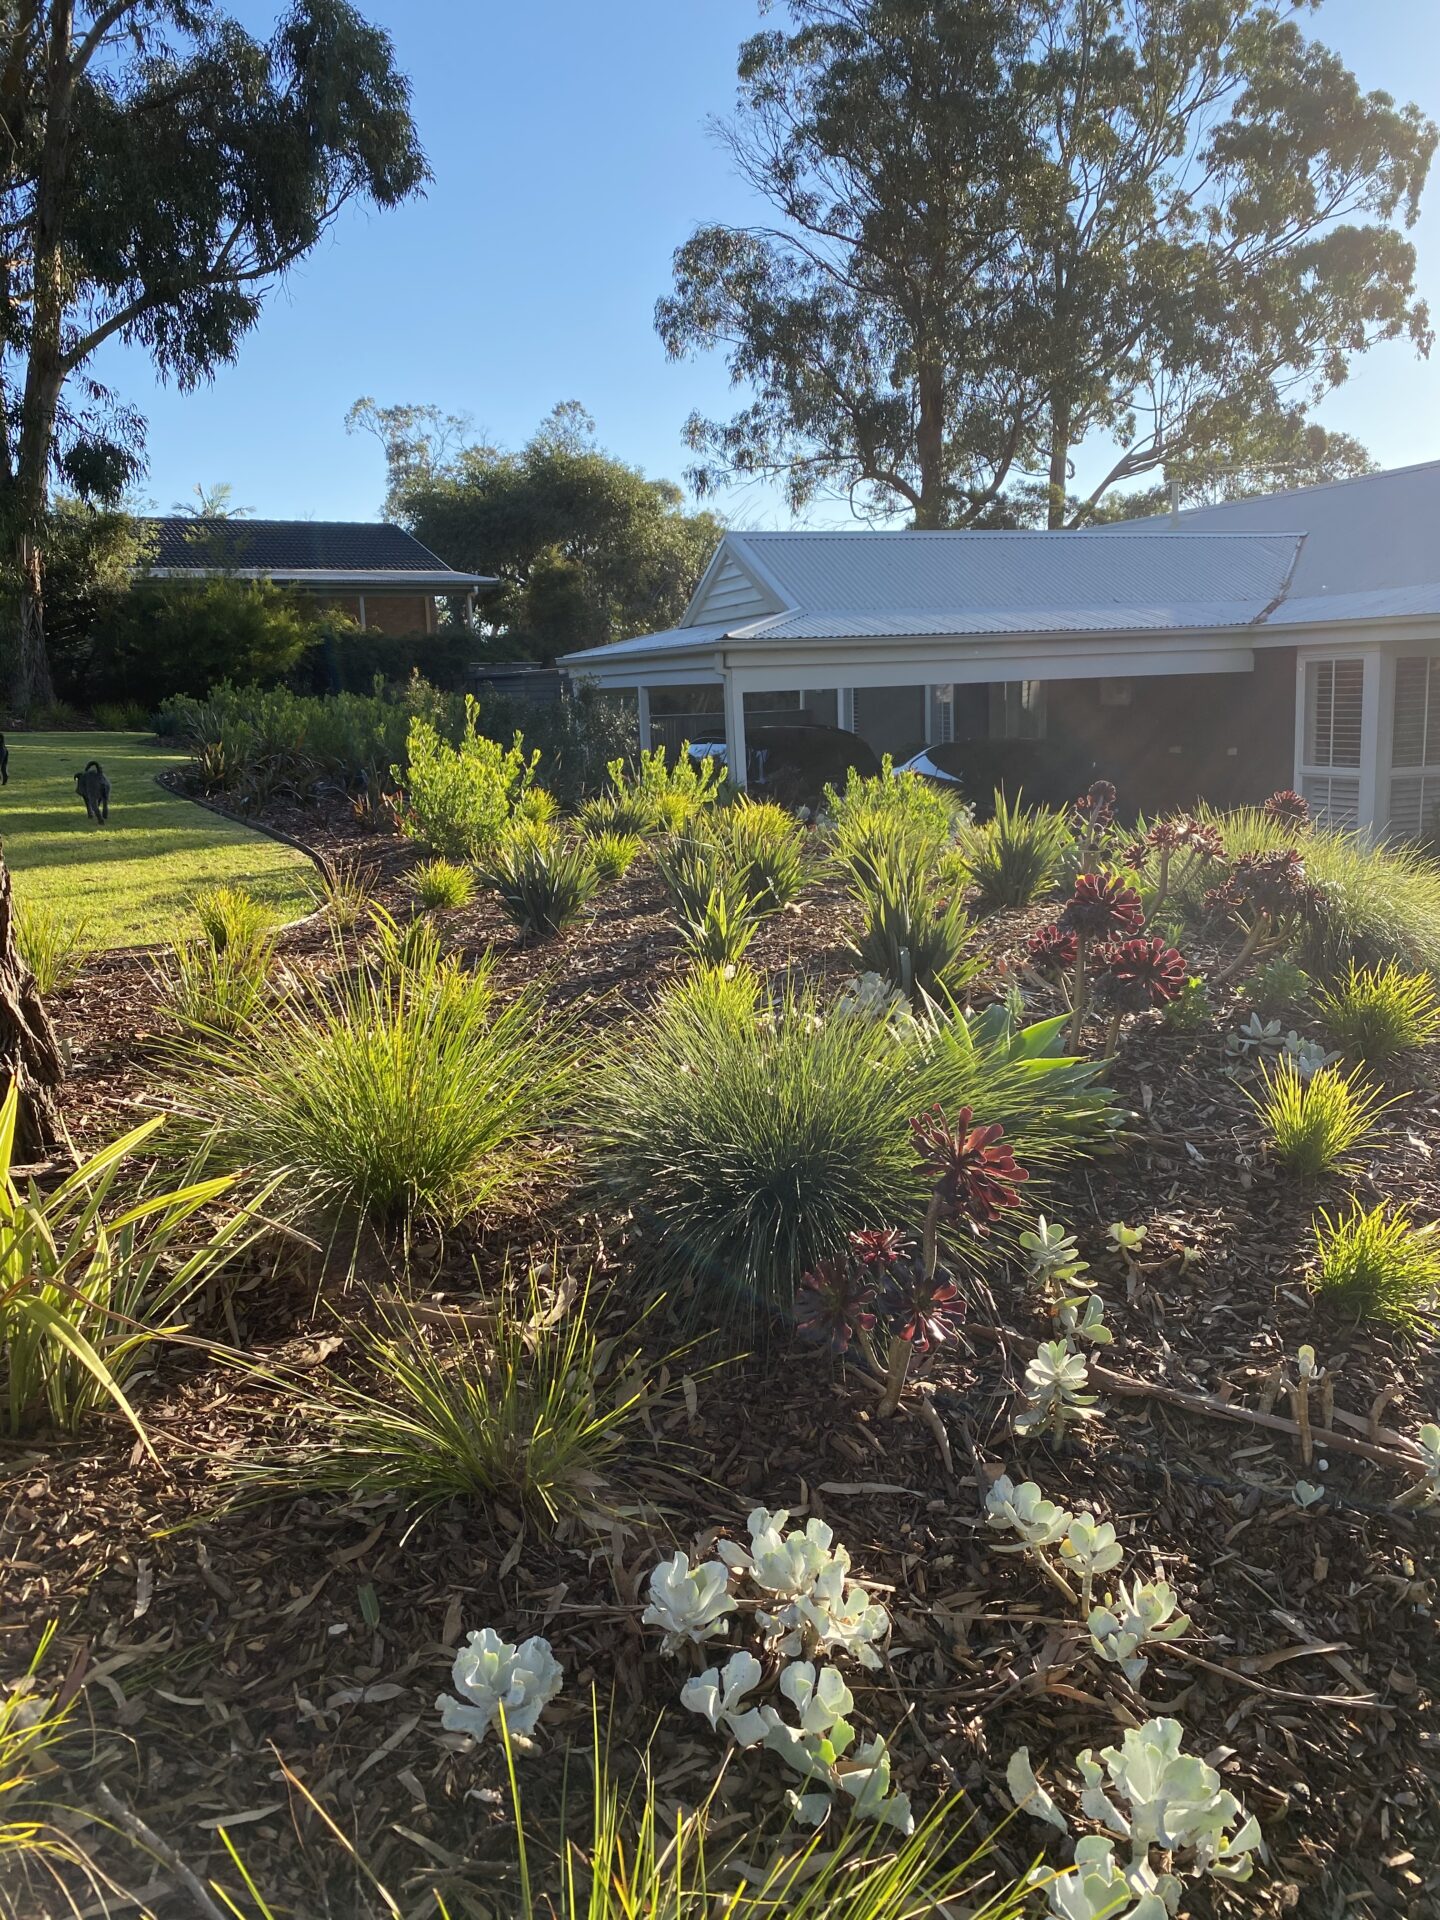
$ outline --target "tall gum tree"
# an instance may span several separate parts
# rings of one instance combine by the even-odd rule
[[[268,41],[258,41],[208,0],[13,0],[0,7],[0,225],[0,519],[13,593],[12,698],[23,708],[52,695],[44,629],[44,554],[48,492],[55,478],[86,498],[115,499],[139,469],[143,424],[93,380],[87,365],[103,342],[116,336],[147,349],[162,376],[190,387],[234,356],[276,279],[311,250],[343,207],[356,199],[390,207],[420,190],[428,174],[390,42],[343,0],[297,0]]]
[[[1340,59],[1299,31],[1306,0],[788,0],[788,31],[763,32],[741,47],[738,114],[720,131],[742,176],[777,216],[765,225],[700,228],[676,253],[674,291],[657,305],[657,326],[672,356],[720,348],[750,402],[730,420],[687,423],[702,489],[756,476],[783,483],[797,509],[825,491],[847,496],[863,515],[907,514],[915,526],[1075,522],[1098,516],[1108,495],[1167,473],[1194,491],[1221,468],[1332,473],[1364,469],[1364,448],[1318,431],[1309,412],[1371,344],[1401,337],[1427,353],[1432,337],[1409,239],[1437,135],[1420,110],[1362,88]],[[1082,444],[1111,451],[1098,484],[1075,497],[1075,453]]]

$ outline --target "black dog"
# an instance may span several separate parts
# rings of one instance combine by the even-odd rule
[[[0,786],[8,785],[8,765],[9,755],[3,734],[0,734]]]
[[[77,793],[83,798],[88,817],[97,823],[104,825],[108,820],[110,785],[99,762],[92,759],[75,777]]]

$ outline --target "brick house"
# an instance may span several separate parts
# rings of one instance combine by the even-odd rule
[[[363,627],[398,636],[435,631],[439,597],[458,604],[468,622],[476,595],[496,586],[495,578],[454,570],[405,530],[389,523],[276,520],[171,516],[144,521],[154,543],[146,571],[152,577],[185,579],[220,573],[242,578],[260,578],[316,596],[325,606],[346,613]]]

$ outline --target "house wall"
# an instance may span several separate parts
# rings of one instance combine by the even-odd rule
[[[891,754],[897,762],[907,758],[925,744],[926,718],[926,688],[918,686],[858,687],[854,692],[854,729],[878,755]]]
[[[396,636],[406,636],[435,630],[434,597],[421,593],[391,593],[367,590],[363,597],[364,611],[363,624],[368,628]],[[323,596],[324,605],[361,622],[361,597],[357,595],[327,595]]]

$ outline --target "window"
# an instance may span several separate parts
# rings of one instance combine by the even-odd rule
[[[1036,681],[992,683],[989,689],[989,738],[994,739],[1040,739],[1045,737],[1045,714],[1044,683]]]
[[[1306,661],[1305,668],[1305,694],[1301,789],[1316,815],[1332,826],[1353,827],[1359,825],[1360,777],[1363,744],[1364,662],[1360,658]]]
[[[954,723],[955,713],[954,686],[947,683],[932,686],[930,690],[931,698],[931,722],[928,732],[929,742],[947,744],[955,739]]]
[[[1396,660],[1388,823],[1392,833],[1413,840],[1431,840],[1440,832],[1440,660],[1422,657]]]

